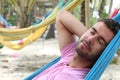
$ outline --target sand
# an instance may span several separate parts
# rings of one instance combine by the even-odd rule
[[[28,45],[22,49],[20,50],[13,50],[9,48],[5,47],[1,49],[0,50],[0,80],[22,80],[27,76],[38,69],[45,64],[46,64],[54,59],[59,56],[60,56],[60,52],[58,47],[58,43],[56,39],[52,39],[46,40],[38,39],[38,40]],[[120,72],[120,63],[116,64],[118,65],[113,64],[109,65],[101,77],[101,79],[99,80],[120,80],[120,76],[119,78]]]

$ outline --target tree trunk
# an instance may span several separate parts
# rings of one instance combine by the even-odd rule
[[[83,1],[81,5],[81,9],[80,16],[81,17],[80,20],[85,26],[85,1]]]
[[[33,9],[34,5],[36,1],[37,0],[18,0],[20,1],[16,0],[8,0],[9,2],[12,6],[16,12],[17,14],[18,12],[19,20],[18,22],[20,22],[19,26],[20,24],[20,28],[30,27],[29,26],[31,25],[31,21],[34,20],[30,18],[31,13]]]
[[[90,10],[89,6],[90,0],[85,0],[85,26],[88,28],[90,28]]]
[[[105,0],[101,0],[100,7],[98,11],[99,11],[99,15],[100,19],[104,10],[105,4],[106,6],[106,1]]]
[[[92,11],[94,11],[96,6],[96,0],[94,0],[93,4],[93,8]],[[91,14],[93,17],[93,12]]]
[[[55,32],[55,27],[53,23],[52,25],[51,23],[50,28],[48,31],[47,35],[45,39],[55,38],[55,34],[54,30]]]
[[[22,14],[21,19],[21,23],[20,24],[21,28],[24,28],[29,26],[28,23],[28,21],[29,19],[27,14]],[[23,12],[26,13],[26,10]]]
[[[48,35],[47,33],[46,39],[55,38],[55,26],[56,25],[52,24],[51,23],[50,28],[48,31]],[[53,7],[55,7],[58,3],[58,1],[56,0],[52,0]]]
[[[5,5],[7,5],[3,3],[5,3],[5,0],[0,0],[0,16],[1,14],[4,18],[6,16],[3,16],[5,12],[4,4]]]
[[[110,3],[109,10],[108,14],[110,15],[112,7],[113,1],[114,0],[111,0]]]
[[[0,14],[2,14],[2,0],[0,0]]]

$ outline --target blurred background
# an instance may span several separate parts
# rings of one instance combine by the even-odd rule
[[[60,55],[59,54],[58,45],[56,39],[56,32],[55,28],[54,23],[53,23],[49,25],[49,26],[42,36],[41,35],[40,39],[24,48],[24,49],[18,51],[12,50],[6,47],[1,46],[0,53],[0,80],[23,80],[21,79],[29,74],[42,66],[55,58]],[[8,23],[12,26],[19,26],[19,28],[26,28],[35,23],[40,19],[44,17],[49,11],[54,9],[61,0],[0,0],[0,15],[6,19]],[[90,28],[97,20],[105,18],[108,18],[111,12],[113,12],[119,5],[120,4],[120,0],[85,0],[81,3],[83,4],[78,5],[72,12],[72,14],[78,18],[87,28]],[[103,76],[101,80],[120,80],[118,77],[120,73],[119,67],[120,65],[120,48],[117,53],[113,59],[110,66]],[[51,55],[47,56],[47,53],[50,53],[48,52],[52,53],[52,57]],[[14,76],[19,77],[17,78],[13,78]],[[64,0],[67,1],[69,0]],[[119,72],[115,72],[118,71],[119,71]],[[113,72],[112,70],[113,68]],[[107,79],[106,77],[107,75]]]

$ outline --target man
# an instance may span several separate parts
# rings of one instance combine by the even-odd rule
[[[0,28],[5,28],[5,26],[4,22],[0,20]]]
[[[84,80],[85,75],[86,76],[90,69],[96,61],[101,54],[102,52],[114,36],[120,28],[120,25],[116,22],[110,19],[105,19],[97,22],[93,27],[88,30],[85,28],[83,24],[72,15],[66,11],[64,10],[59,13],[57,18],[56,21],[56,26],[58,38],[59,45],[61,52],[61,57],[60,61],[51,67],[41,73],[32,80]],[[75,35],[79,37],[79,41],[77,43],[75,37]]]

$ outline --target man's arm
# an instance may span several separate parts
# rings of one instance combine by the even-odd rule
[[[77,35],[79,38],[87,29],[82,23],[71,14],[68,12],[64,10],[62,11],[60,11],[56,19],[56,26],[58,39],[60,50],[64,48],[65,46],[74,41],[74,36],[72,35]]]

